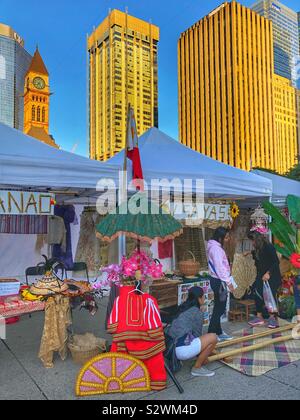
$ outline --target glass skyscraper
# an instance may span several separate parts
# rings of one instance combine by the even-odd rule
[[[89,100],[90,158],[105,161],[113,156],[125,147],[127,131],[127,118],[128,104],[131,104],[135,112],[138,135],[141,135],[150,128],[158,125],[158,44],[160,36],[159,27],[117,10],[113,10],[108,16],[88,38],[89,66]]]
[[[295,69],[299,56],[299,38],[298,17],[296,12],[276,0],[258,0],[252,7],[253,10],[273,22],[274,54],[275,73],[292,81],[295,87],[297,83],[297,78]]]
[[[23,130],[23,114],[24,106],[23,101],[25,76],[33,57],[24,49],[24,42],[18,34],[10,27],[0,23],[0,122],[20,130]]]

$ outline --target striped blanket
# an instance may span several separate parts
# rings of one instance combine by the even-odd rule
[[[232,368],[246,375],[255,377],[263,375],[272,370],[286,366],[296,361],[300,360],[300,340],[293,340],[274,345],[248,353],[243,354],[235,357],[231,363],[223,363]],[[290,334],[290,332],[277,333],[275,332],[268,337],[250,341],[245,341],[242,345],[240,344],[225,348],[229,351],[237,348],[250,346],[267,340],[281,337]],[[238,337],[242,336],[246,337],[253,334],[259,333],[265,330],[262,328],[255,328],[253,329],[247,329],[236,332],[234,336]],[[281,326],[286,325],[286,322],[282,321]]]
[[[48,234],[48,229],[47,216],[32,216],[4,215],[0,215],[0,234]]]

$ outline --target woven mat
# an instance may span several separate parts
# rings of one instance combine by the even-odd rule
[[[300,360],[300,340],[293,340],[274,345],[235,357],[232,363],[221,362],[247,376],[257,377],[265,374],[270,371],[286,366],[296,361]],[[270,334],[270,336],[255,340],[249,341],[245,341],[242,345],[240,344],[225,348],[229,351],[237,348],[244,347],[259,343],[263,341],[288,335],[291,332],[287,332]],[[267,328],[249,328],[249,329],[237,331],[234,335],[235,337],[246,336],[262,332]],[[281,320],[280,325],[281,326],[288,324]]]

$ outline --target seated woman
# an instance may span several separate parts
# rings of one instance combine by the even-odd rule
[[[191,372],[192,376],[211,377],[216,374],[203,367],[207,362],[208,357],[211,355],[215,348],[218,340],[216,334],[210,334],[202,335],[203,325],[203,314],[200,308],[205,302],[204,292],[202,288],[198,287],[193,287],[189,292],[187,301],[180,306],[177,316],[173,321],[167,333],[176,341],[176,355],[178,360],[183,361],[189,360],[197,357],[197,360]]]

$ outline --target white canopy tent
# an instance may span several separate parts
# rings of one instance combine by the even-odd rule
[[[100,178],[109,178],[118,183],[118,167],[104,164],[84,157],[60,150],[55,149],[41,142],[5,125],[0,124],[0,189],[42,191],[54,191],[58,203],[87,205],[95,203],[97,195],[96,186]],[[0,234],[0,277],[11,277],[24,279],[25,267],[33,266],[41,261],[41,254],[35,251],[36,235],[28,235]],[[73,255],[75,255],[79,234],[80,223],[76,226],[72,226],[72,235]],[[76,212],[79,217],[84,206],[76,206]],[[47,249],[43,248],[42,253],[47,253]]]
[[[276,205],[280,206],[281,205],[285,205],[287,196],[290,195],[300,196],[300,182],[295,180],[289,179],[285,177],[277,175],[264,171],[259,170],[255,170],[251,173],[253,173],[270,180],[272,182],[273,186],[272,202]]]
[[[5,125],[0,124],[0,186],[11,186],[27,188],[29,187],[38,189],[42,188],[63,190],[70,190],[74,189],[95,191],[97,183],[101,178],[110,178],[117,182],[119,166],[106,165],[75,154],[60,150],[55,149],[41,142]]]
[[[175,178],[182,180],[187,179],[203,179],[205,183],[205,195],[211,197],[223,198],[230,197],[253,198],[261,198],[272,196],[272,182],[265,178],[227,165],[192,150],[155,128],[148,130],[140,139],[139,144],[144,177],[149,186],[152,179],[167,179],[170,181]],[[107,162],[112,165],[121,166],[124,161],[124,150]]]

